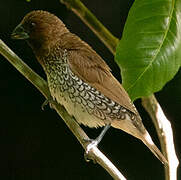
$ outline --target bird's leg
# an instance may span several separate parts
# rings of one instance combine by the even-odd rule
[[[86,150],[84,156],[85,160],[88,161],[89,161],[89,159],[88,154],[91,149],[96,146],[100,143],[104,136],[107,131],[111,126],[110,124],[107,124],[103,129],[97,138],[93,140],[87,140],[91,142],[87,145]]]
[[[53,109],[52,104],[54,104],[55,101],[54,101],[52,97],[49,97],[49,98],[45,100],[41,106],[41,109],[44,110],[44,107],[49,104],[51,106],[49,107]]]

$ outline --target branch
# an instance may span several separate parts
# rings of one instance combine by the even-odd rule
[[[48,99],[51,97],[48,86],[47,87],[47,82],[43,79],[37,74],[19,58],[0,38],[0,54],[1,54],[26,78],[43,94],[46,99]],[[64,107],[55,102],[54,102],[52,106],[57,112],[64,121],[69,128],[78,140],[84,149],[86,150],[87,148],[89,138],[83,130],[73,118],[67,112]],[[88,157],[94,161],[98,163],[116,180],[126,180],[124,177],[118,170],[111,162],[97,147],[93,147],[89,152]]]
[[[159,104],[154,95],[151,96],[146,98],[142,98],[143,105],[147,112],[149,113],[156,128],[159,139],[163,153],[167,159],[169,163],[169,165],[165,167],[165,174],[166,180],[176,180],[177,178],[177,169],[179,162],[176,155],[173,140],[173,135],[171,125],[169,121],[164,114]],[[119,40],[110,33],[101,23],[84,5],[80,0],[60,0],[60,2],[64,4],[71,10],[89,27],[100,39],[114,55],[116,52],[116,47],[118,43]],[[146,101],[149,105],[150,106],[145,105]],[[163,116],[158,116],[161,114]]]
[[[147,111],[151,117],[156,129],[158,135],[161,140],[160,142],[161,146],[161,149],[164,149],[163,153],[166,158],[168,161],[169,166],[166,166],[165,169],[165,174],[166,180],[176,180],[177,178],[177,168],[179,163],[178,161],[174,147],[173,133],[170,121],[167,119],[163,112],[154,95],[149,96],[151,97],[146,97],[142,98],[142,104],[143,106]]]
[[[98,21],[96,17],[82,4],[80,0],[60,0],[60,2],[61,2],[67,6],[67,8],[71,9],[89,28],[93,31],[106,46],[111,52],[111,53],[115,54],[117,45],[119,41],[119,39],[118,39],[111,34],[101,23],[102,22]]]

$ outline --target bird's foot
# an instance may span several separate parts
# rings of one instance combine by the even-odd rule
[[[84,153],[88,154],[91,149],[95,147],[97,147],[97,146],[99,142],[96,140],[91,140],[91,141],[86,148],[86,152]]]
[[[95,140],[90,139],[88,140],[84,140],[89,143],[86,148],[86,150],[84,154],[84,157],[87,162],[88,162],[93,158],[88,158],[90,157],[89,154],[90,150],[95,147],[97,147],[100,142],[109,128],[110,128],[111,125],[109,124],[107,125],[106,125],[100,134]],[[94,163],[97,163],[95,162],[97,161],[93,160]]]
[[[92,157],[90,157],[89,153],[92,148],[97,147],[98,143],[99,142],[95,139],[96,140],[90,139],[89,140],[85,140],[86,144],[87,142],[88,144],[84,153],[84,158],[86,162],[90,162],[90,160],[93,160],[93,163],[97,163],[96,162]]]
[[[44,110],[44,107],[49,104],[50,108],[53,109],[53,105],[55,101],[54,101],[52,97],[51,97],[47,99],[46,99],[41,106],[41,109]]]

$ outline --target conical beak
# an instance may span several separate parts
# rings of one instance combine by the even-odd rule
[[[11,35],[11,38],[14,39],[28,39],[29,37],[29,35],[28,34],[22,26],[20,23],[14,30]]]

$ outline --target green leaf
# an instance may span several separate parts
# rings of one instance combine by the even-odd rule
[[[174,77],[178,70],[181,64],[181,0],[136,0],[130,10],[124,30],[123,36],[118,45],[116,53],[116,60],[121,69],[122,78],[124,87],[128,92],[132,100],[140,97],[147,96],[162,89],[165,84]]]

